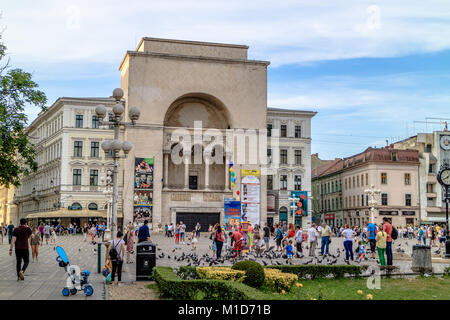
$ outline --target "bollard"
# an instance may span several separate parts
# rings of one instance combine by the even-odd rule
[[[98,252],[98,273],[101,273],[101,248],[102,244],[100,243],[96,244],[98,245],[97,254]]]

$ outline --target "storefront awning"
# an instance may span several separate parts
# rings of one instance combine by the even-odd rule
[[[36,218],[72,218],[93,217],[97,217],[106,218],[107,216],[106,211],[92,210],[82,209],[84,210],[77,210],[59,209],[61,210],[42,212],[32,213],[27,215],[27,218],[31,219]],[[118,212],[118,218],[123,218],[122,212]]]

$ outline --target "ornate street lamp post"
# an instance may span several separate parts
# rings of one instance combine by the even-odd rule
[[[125,100],[121,98],[125,95],[121,88],[117,88],[113,90],[113,96],[117,103],[112,107],[113,117],[108,121],[103,121],[107,113],[107,108],[103,105],[98,105],[95,110],[100,125],[110,125],[114,126],[114,140],[105,140],[101,146],[105,153],[112,151],[113,153],[114,164],[113,175],[113,197],[112,204],[111,227],[112,239],[115,239],[117,231],[117,218],[118,196],[118,176],[119,158],[125,158],[134,146],[129,141],[119,141],[119,135],[120,127],[125,127],[131,125],[135,125],[135,122],[139,119],[140,111],[137,107],[130,107],[128,115],[131,121],[131,123],[121,121],[125,110]],[[124,156],[120,156],[120,151],[123,150]]]
[[[290,209],[292,210],[291,213],[292,211],[293,220],[293,224],[295,224],[295,212],[297,208],[297,204],[299,200],[300,202],[300,198],[298,198],[294,196],[290,197],[288,199],[291,203]],[[289,228],[289,214],[288,216],[287,223]]]
[[[106,229],[104,233],[104,240],[109,241],[111,238],[111,230],[110,230],[112,210],[112,188],[112,176],[113,172],[109,169],[107,171],[106,179],[102,178],[102,181],[105,181],[105,187],[103,191],[107,200],[107,218]]]
[[[372,184],[370,188],[371,189],[368,189],[364,190],[364,193],[369,196],[368,203],[369,207],[370,205],[371,219],[371,223],[375,223],[374,218],[374,213],[375,207],[378,203],[378,196],[381,192],[381,190],[377,189],[374,188],[376,187]]]
[[[446,205],[446,230],[445,234],[446,238],[445,246],[446,248],[446,252],[445,256],[446,258],[450,258],[450,237],[449,230],[450,232],[449,223],[448,205],[450,201],[450,166],[449,164],[445,162],[441,167],[438,173],[437,178],[438,181],[441,185],[444,191],[444,198]]]

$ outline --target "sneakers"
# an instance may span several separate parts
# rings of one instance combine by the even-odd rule
[[[25,272],[21,271],[20,270],[19,275],[20,280],[24,280],[24,273]]]

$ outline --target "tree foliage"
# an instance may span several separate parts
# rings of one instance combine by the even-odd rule
[[[18,68],[13,68],[9,66],[9,61],[3,62],[6,56],[6,47],[3,43],[0,35],[0,144],[0,185],[4,185],[8,187],[11,184],[15,186],[20,185],[21,176],[29,174],[37,170],[37,163],[35,160],[35,149],[29,136],[26,131],[27,122],[28,120],[25,111],[25,106],[33,106],[43,109],[47,100],[45,94],[37,89],[38,85],[32,79],[32,75]]]

